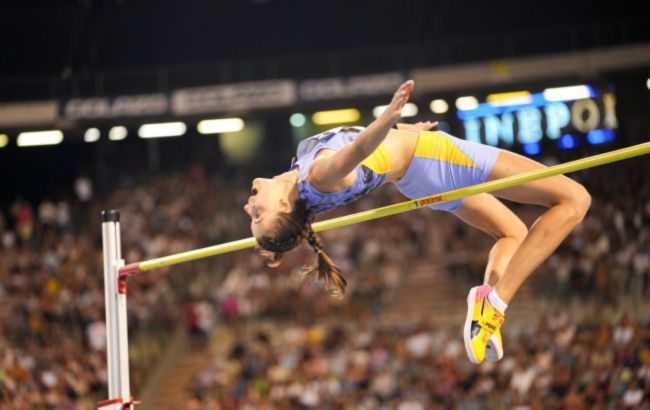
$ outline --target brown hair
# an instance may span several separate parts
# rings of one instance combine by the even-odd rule
[[[283,254],[299,245],[302,240],[306,239],[317,255],[317,262],[310,266],[305,267],[300,284],[301,288],[310,276],[317,275],[317,280],[322,280],[327,291],[334,298],[340,299],[344,297],[347,283],[340,270],[323,250],[323,242],[312,229],[313,214],[309,212],[305,204],[296,191],[292,199],[293,203],[292,212],[287,215],[280,213],[271,232],[256,238],[259,245],[257,249],[267,260],[268,266],[275,267],[280,264]]]

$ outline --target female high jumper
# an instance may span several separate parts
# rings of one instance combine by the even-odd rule
[[[317,254],[318,261],[304,276],[316,274],[334,296],[343,297],[346,282],[339,269],[324,252],[323,244],[311,227],[315,214],[343,205],[368,194],[383,183],[392,182],[404,196],[414,199],[510,176],[545,167],[540,163],[505,150],[460,139],[440,131],[429,131],[437,124],[429,122],[412,125],[399,124],[393,129],[414,87],[414,82],[410,79],[399,87],[386,110],[366,128],[337,128],[303,140],[297,148],[297,160],[288,171],[270,179],[257,178],[253,181],[251,195],[244,209],[252,217],[251,229],[261,251],[269,260],[269,266],[277,266],[283,253],[293,249],[305,238]],[[451,212],[469,224],[486,232],[497,240],[489,254],[483,285],[471,288],[467,299],[468,309],[464,329],[464,341],[468,356],[473,363],[498,360],[504,355],[500,330],[508,304],[527,277],[545,260],[584,217],[590,205],[590,196],[583,186],[563,175],[548,178],[497,191],[492,194],[484,193],[446,203],[429,206],[433,209]],[[528,229],[522,221],[497,198],[547,207],[547,211]]]

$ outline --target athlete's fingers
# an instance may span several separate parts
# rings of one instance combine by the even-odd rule
[[[410,92],[413,90],[414,84],[413,80],[408,80],[401,85],[395,93],[390,103],[385,111],[385,114],[391,117],[394,122],[401,117],[401,110],[405,104],[409,100]]]
[[[425,122],[419,122],[416,124],[420,129],[425,130],[429,130],[437,126],[439,122],[435,121],[427,121]]]
[[[414,89],[415,84],[413,80],[408,80],[402,84],[399,89],[409,93]]]
[[[415,85],[413,80],[409,80],[400,85],[400,86],[396,91],[393,97],[393,101],[400,97],[404,95],[409,95],[412,91]]]

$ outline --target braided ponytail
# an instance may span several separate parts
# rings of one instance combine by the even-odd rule
[[[317,255],[317,261],[314,265],[306,267],[303,272],[301,281],[299,286],[302,287],[308,278],[313,275],[317,275],[317,280],[323,280],[326,289],[331,296],[337,299],[343,299],[347,282],[340,270],[323,250],[323,243],[313,230],[311,224],[315,216],[309,212],[304,202],[300,199],[296,190],[293,196],[293,210],[289,215],[279,214],[274,227],[271,231],[256,238],[259,245],[256,249],[266,260],[269,267],[277,267],[281,262],[284,253],[296,247],[305,238]]]
[[[291,223],[287,224],[290,228],[286,228],[280,231],[283,235],[273,236],[264,236],[257,238],[259,245],[256,249],[266,260],[267,265],[270,267],[276,267],[281,263],[284,252],[292,249],[298,245],[303,238],[303,230],[300,226],[296,226],[296,223],[288,218],[289,222],[293,222],[293,227]]]
[[[340,268],[336,266],[329,256],[323,251],[323,243],[314,231],[311,225],[311,221],[308,221],[305,227],[306,239],[317,255],[317,263],[311,266],[305,268],[300,286],[302,287],[307,279],[313,275],[317,275],[317,280],[323,280],[327,292],[333,297],[337,299],[342,299],[345,295],[345,289],[347,285],[347,281],[341,274]]]
[[[255,248],[266,261],[267,266],[274,268],[280,265],[283,257],[283,252],[276,252],[270,251],[259,246],[255,247]]]

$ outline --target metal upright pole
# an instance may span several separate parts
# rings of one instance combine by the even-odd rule
[[[121,257],[120,216],[118,211],[102,211],[102,228],[105,298],[105,304],[107,339],[108,395],[108,399],[98,403],[98,408],[104,410],[117,410],[132,409],[134,404],[130,390],[128,352],[127,316],[126,307],[126,283],[118,280],[118,271],[124,265],[124,261]]]

